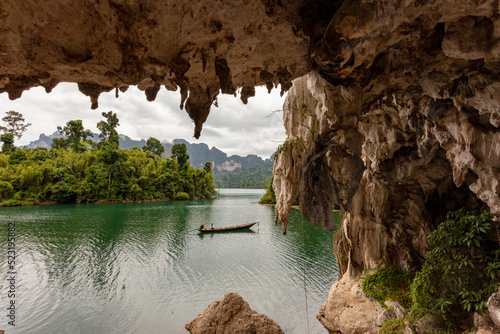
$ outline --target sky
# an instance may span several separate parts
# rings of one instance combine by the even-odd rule
[[[120,125],[117,129],[118,133],[126,135],[133,139],[147,139],[152,136],[162,141],[171,141],[177,138],[184,139],[191,143],[205,143],[210,147],[214,146],[230,155],[237,154],[243,156],[255,154],[265,159],[269,157],[286,138],[281,112],[272,113],[282,109],[285,96],[280,97],[280,89],[273,89],[270,95],[265,87],[256,87],[256,97],[249,98],[247,106],[243,104],[238,96],[218,94],[218,108],[213,106],[207,120],[204,124],[200,139],[193,138],[194,124],[184,110],[180,110],[180,93],[168,91],[163,87],[154,102],[148,102],[144,93],[134,86],[116,98],[114,91],[100,94],[98,109],[91,110],[90,98],[82,94],[75,83],[60,83],[49,95],[43,87],[36,87],[24,92],[21,98],[10,102],[7,93],[0,94],[0,118],[5,116],[5,112],[12,110],[21,113],[27,122],[32,124],[24,134],[22,138],[15,141],[16,146],[26,145],[39,138],[42,133],[49,135],[57,131],[57,126],[65,126],[67,121],[81,119],[85,128],[97,133],[96,123],[104,119],[101,113],[110,111],[116,112]]]

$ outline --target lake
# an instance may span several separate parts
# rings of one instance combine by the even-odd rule
[[[333,234],[314,227],[302,219],[299,210],[292,211],[287,235],[283,237],[280,225],[274,226],[274,207],[258,205],[264,190],[220,189],[220,195],[208,200],[142,203],[60,205],[0,208],[0,233],[3,255],[0,275],[1,307],[0,329],[6,329],[6,334],[53,333],[148,333],[189,333],[183,327],[206,308],[210,302],[222,299],[227,292],[235,292],[241,295],[255,311],[265,314],[277,322],[286,333],[307,333],[308,327],[310,333],[327,333],[315,316],[326,299],[330,288],[337,278],[337,269],[333,251]],[[258,221],[250,231],[207,235],[189,231],[201,225],[220,227]],[[8,230],[14,223],[15,227],[15,260],[12,274],[8,273]],[[15,328],[9,324],[8,309],[14,301]],[[306,299],[306,286],[308,312],[306,318]]]

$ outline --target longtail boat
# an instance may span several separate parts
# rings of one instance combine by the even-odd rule
[[[250,223],[240,225],[225,227],[220,228],[216,228],[210,229],[212,228],[205,228],[202,224],[199,229],[198,228],[199,233],[209,233],[224,232],[241,230],[250,229],[253,225],[257,224],[261,220],[258,220],[258,221]]]

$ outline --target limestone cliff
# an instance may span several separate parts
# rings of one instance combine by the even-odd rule
[[[115,90],[117,96],[131,85],[137,85],[152,102],[161,87],[180,90],[180,109],[184,108],[195,123],[195,137],[199,135],[217,94],[239,94],[243,102],[255,94],[254,85],[265,85],[270,89],[280,84],[283,92],[291,89],[284,106],[284,119],[289,138],[279,149],[275,170],[276,211],[285,232],[291,203],[300,190],[301,211],[310,222],[333,230],[332,203],[347,212],[341,233],[337,234],[335,247],[343,282],[335,285],[329,295],[329,302],[353,287],[364,269],[390,263],[413,272],[421,267],[427,250],[427,237],[449,210],[464,206],[473,209],[489,207],[498,221],[500,214],[500,36],[499,2],[495,0],[337,0],[333,1],[285,0],[209,0],[197,1],[163,0],[9,0],[0,2],[0,93],[7,92],[11,99],[19,98],[24,90],[42,85],[48,92],[61,81],[76,82],[81,92],[90,97],[92,107],[96,108],[100,92]],[[333,303],[325,303],[319,318],[330,331],[354,332],[352,328],[341,327]],[[373,326],[362,328],[368,332],[377,329]]]
[[[195,123],[195,137],[199,137],[202,126],[208,115],[212,104],[219,92],[236,95],[238,90],[243,103],[255,94],[254,85],[266,85],[271,89],[280,84],[283,92],[289,88],[291,80],[308,72],[312,63],[309,58],[310,38],[325,28],[328,21],[321,17],[333,15],[329,1],[316,1],[309,6],[308,1],[292,0],[266,1],[262,0],[235,0],[227,1],[211,0],[197,1],[165,0],[32,0],[22,1],[8,0],[0,2],[0,93],[7,92],[11,99],[19,98],[23,91],[35,86],[44,86],[48,93],[60,82],[76,82],[81,92],[90,97],[92,108],[97,108],[100,93],[115,90],[117,96],[131,85],[136,85],[144,91],[147,99],[153,101],[161,87],[171,90],[180,89],[180,109],[184,108]],[[316,30],[312,32],[306,25],[314,17]],[[315,14],[313,10],[320,10],[321,15]]]
[[[422,265],[427,249],[427,238],[447,211],[464,206],[470,209],[490,208],[496,219],[500,218],[500,168],[499,50],[500,25],[497,1],[345,1],[331,21],[323,38],[313,50],[318,69],[295,81],[284,104],[284,121],[288,136],[287,142],[281,146],[274,170],[274,186],[277,199],[276,212],[285,232],[292,198],[300,191],[301,210],[307,220],[328,229],[334,229],[330,206],[334,203],[347,213],[341,231],[336,237],[335,248],[341,274],[352,280],[359,278],[364,269],[390,264],[415,272]],[[330,331],[353,332],[338,321],[343,309],[323,307],[319,317]],[[341,297],[347,291],[338,283],[330,292],[329,301]],[[368,331],[377,331],[375,325]]]

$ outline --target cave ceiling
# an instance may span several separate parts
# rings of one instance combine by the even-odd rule
[[[42,85],[48,93],[60,82],[73,82],[78,84],[79,90],[90,98],[89,108],[97,109],[100,92],[116,91],[117,96],[133,84],[144,91],[146,100],[154,101],[160,89],[179,90],[179,107],[187,112],[195,124],[195,137],[198,138],[213,102],[219,93],[238,95],[245,104],[255,93],[255,86],[266,85],[269,90],[280,87],[283,94],[291,85],[291,80],[305,74],[311,70],[313,63],[310,57],[311,42],[320,38],[339,3],[335,1],[255,0],[208,1],[150,0],[29,0],[23,1],[9,0],[0,2],[0,93],[7,93],[10,99],[19,99],[24,91]]]
[[[254,87],[258,85],[281,89],[282,94],[290,88],[292,80],[316,69],[332,84],[371,86],[390,62],[399,67],[403,62],[393,60],[400,57],[423,68],[435,68],[436,76],[442,75],[437,64],[445,58],[456,59],[453,76],[471,67],[480,68],[491,77],[496,74],[499,49],[495,17],[498,13],[498,1],[486,0],[463,1],[435,0],[372,0],[320,1],[294,0],[214,0],[192,1],[168,0],[5,0],[0,3],[0,93],[7,93],[10,99],[17,99],[30,87],[43,86],[48,93],[60,82],[75,82],[82,93],[90,97],[90,108],[97,109],[99,93],[115,90],[117,96],[132,84],[143,90],[148,101],[153,101],[161,88],[180,91],[180,108],[185,109],[195,124],[195,138],[199,137],[213,102],[220,93],[238,95],[244,103],[255,94]],[[419,78],[402,78],[378,86],[375,90],[409,86]]]

